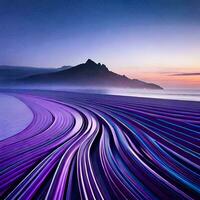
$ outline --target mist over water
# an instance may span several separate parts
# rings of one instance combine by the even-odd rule
[[[121,88],[105,87],[83,87],[73,86],[59,85],[55,85],[51,84],[53,85],[37,85],[29,86],[31,85],[12,87],[13,90],[14,89],[20,89],[45,90],[66,91],[70,92],[87,93],[98,94],[117,95],[124,96],[143,97],[148,98],[167,99],[177,100],[196,101],[200,101],[200,89],[178,89],[180,88],[174,89],[165,89],[161,90],[141,89]],[[11,87],[8,87],[8,89],[11,89]]]
[[[112,89],[114,88],[107,90],[107,94],[116,95],[128,96],[143,97],[151,98],[168,99],[180,100],[195,101],[200,101],[200,90],[179,89],[174,89],[156,90],[149,90],[145,89],[141,90],[133,89]]]
[[[193,101],[200,101],[200,90],[194,89],[165,89],[161,90],[141,89],[121,88],[106,87],[108,88],[98,87],[75,87],[57,86],[53,86],[49,87],[46,87],[46,89],[62,91],[78,92],[83,93],[103,94],[112,95],[128,96],[139,97],[151,98],[164,99],[180,100]]]
[[[143,89],[139,89],[119,88],[97,88],[93,87],[89,88],[83,88],[79,87],[79,88],[70,87],[66,88],[67,87],[63,87],[55,88],[53,87],[50,89],[57,90],[67,91],[74,92],[88,93],[101,94],[116,95],[125,96],[142,97],[149,98],[168,99],[177,100],[196,101],[200,101],[200,90],[194,89],[171,89],[157,90]]]

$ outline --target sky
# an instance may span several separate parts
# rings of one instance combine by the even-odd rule
[[[0,0],[0,65],[12,65],[46,67],[57,67],[65,65],[74,65],[85,62],[89,58],[97,62],[105,63],[109,69],[115,72],[126,75],[131,78],[137,78],[149,82],[153,82],[159,84],[164,87],[171,88],[177,87],[186,88],[200,88],[200,0],[27,0]]]

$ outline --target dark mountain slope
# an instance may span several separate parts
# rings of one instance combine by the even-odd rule
[[[136,79],[130,79],[125,76],[120,75],[108,70],[108,68],[103,64],[98,64],[93,61],[89,59],[86,63],[81,64],[71,68],[49,73],[33,75],[20,80],[21,83],[32,84],[45,84],[49,85],[60,84],[68,86],[89,86],[110,87],[133,88],[137,88],[158,89],[162,89],[161,87],[155,84],[149,83],[144,82]]]
[[[7,83],[12,82],[16,80],[22,79],[33,75],[44,74],[46,74],[60,71],[65,70],[71,68],[70,66],[65,66],[58,68],[48,68],[32,67],[18,66],[14,66],[0,65],[0,83]]]

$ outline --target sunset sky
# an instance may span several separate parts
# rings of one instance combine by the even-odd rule
[[[92,0],[4,0],[0,0],[0,65],[14,65],[48,67],[58,67],[64,65],[75,65],[84,62],[89,58],[97,62],[105,63],[112,71],[126,75],[131,78],[137,78],[146,81],[157,83],[164,87],[175,88],[200,88],[200,0]]]

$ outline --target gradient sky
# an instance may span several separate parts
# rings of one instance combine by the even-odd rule
[[[200,88],[200,77],[198,73],[200,72],[200,0],[87,0],[0,0],[0,64],[11,65],[54,67],[65,65],[75,65],[84,62],[89,58],[97,62],[105,63],[111,70],[128,76],[132,78],[138,78],[143,80],[160,84],[165,87],[177,87]],[[189,75],[183,73],[194,73]]]

